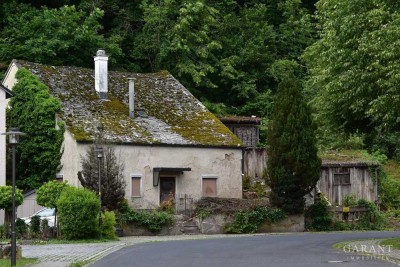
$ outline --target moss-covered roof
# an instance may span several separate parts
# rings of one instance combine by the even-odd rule
[[[149,74],[120,72],[110,71],[108,78],[108,100],[104,101],[97,96],[94,86],[94,70],[74,67],[49,66],[22,61],[14,61],[18,67],[23,67],[28,69],[50,88],[52,94],[61,100],[62,106],[62,113],[57,115],[65,122],[68,129],[74,136],[77,141],[92,141],[96,133],[98,123],[101,122],[104,128],[105,138],[109,141],[119,143],[152,144],[185,145],[216,146],[238,146],[242,142],[211,113],[181,84],[170,74],[166,71]],[[148,116],[140,116],[136,113],[134,119],[129,117],[128,98],[128,78],[135,78],[135,110],[143,110]]]
[[[378,166],[379,164],[375,158],[366,151],[364,150],[331,150],[327,151],[320,152],[320,156],[322,160],[322,166],[325,167],[367,167]]]

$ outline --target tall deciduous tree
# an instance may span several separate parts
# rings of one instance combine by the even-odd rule
[[[36,200],[39,205],[51,208],[57,208],[57,203],[58,199],[63,191],[63,190],[69,186],[66,182],[60,182],[53,180],[42,185],[36,192],[37,196]]]
[[[50,95],[49,88],[39,81],[39,79],[27,70],[23,68],[17,71],[16,77],[18,82],[13,89],[16,95],[10,101],[10,107],[7,111],[7,122],[10,127],[17,127],[23,132],[27,134],[20,139],[20,144],[16,147],[18,161],[16,165],[17,171],[17,185],[23,189],[30,189],[37,188],[47,181],[54,179],[58,170],[62,153],[61,147],[63,140],[64,126],[59,122],[57,130],[55,117],[56,113],[61,109],[60,101]],[[10,176],[11,172],[6,174]]]
[[[400,34],[400,3],[396,1],[372,0],[351,1],[343,0],[334,1],[320,0],[317,5],[317,15],[320,31],[320,39],[306,50],[304,56],[311,74],[308,88],[315,96],[314,105],[319,114],[318,121],[327,121],[337,128],[349,134],[354,133],[365,133],[370,146],[379,145],[385,150],[389,147],[395,148],[399,146],[400,108],[400,80],[398,76],[400,69],[400,63],[398,59]],[[387,145],[378,144],[382,142]]]
[[[60,182],[53,180],[42,185],[36,192],[37,195],[36,200],[38,204],[42,206],[51,208],[55,208],[55,225],[57,226],[57,230],[59,229],[58,225],[57,214],[58,209],[57,204],[57,202],[65,188],[69,187],[69,185],[65,182]],[[57,233],[58,235],[58,230]]]
[[[117,36],[112,36],[106,39],[98,32],[103,28],[99,21],[103,15],[103,11],[99,9],[95,9],[88,15],[72,6],[65,6],[58,9],[49,9],[45,7],[37,9],[25,4],[21,4],[11,3],[5,10],[12,13],[8,15],[4,28],[0,38],[0,61],[8,61],[14,58],[28,60],[36,62],[58,65],[70,65],[90,67],[92,63],[88,58],[92,57],[98,48],[102,47],[106,49],[108,54],[113,55],[110,60],[114,61],[121,53],[118,43],[121,39]]]
[[[101,183],[101,205],[109,210],[117,210],[124,199],[126,183],[123,176],[124,165],[117,157],[113,147],[109,146],[104,146],[104,157],[101,161],[100,165]],[[96,150],[96,144],[88,148],[86,156],[81,158],[82,171],[78,173],[78,178],[83,187],[87,188],[95,192],[99,192],[99,161]]]
[[[314,126],[312,121],[311,112],[306,103],[302,94],[300,81],[292,77],[293,78],[287,78],[280,83],[275,102],[272,118],[268,132],[267,142],[269,147],[267,167],[269,181],[272,191],[270,197],[271,203],[292,214],[302,213],[304,208],[304,196],[314,188],[319,178],[321,162],[317,155],[316,140],[314,132]]]

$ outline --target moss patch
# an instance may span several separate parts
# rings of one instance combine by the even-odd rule
[[[328,151],[323,151],[319,153],[319,157],[320,156],[322,160],[335,161],[345,161],[364,162],[368,162],[373,161],[373,156],[368,153],[367,151],[363,150],[330,150]]]
[[[384,170],[387,175],[392,178],[396,180],[400,180],[400,163],[394,160],[389,160],[384,166]]]
[[[62,101],[62,113],[58,116],[66,122],[68,128],[78,141],[89,141],[94,139],[97,125],[100,121],[104,127],[105,136],[108,141],[145,144],[192,144],[212,146],[242,146],[241,141],[233,134],[186,89],[171,75],[166,71],[150,74],[127,73],[109,71],[109,86],[108,101],[100,100],[94,89],[93,69],[89,69],[70,67],[59,67],[47,66],[21,61],[17,62],[27,68],[49,86],[53,94]],[[128,104],[129,94],[128,78],[135,78],[135,109],[142,109],[148,114],[148,118],[130,118]]]

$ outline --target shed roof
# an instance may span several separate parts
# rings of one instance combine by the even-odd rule
[[[28,69],[50,88],[52,94],[62,102],[62,111],[58,115],[66,124],[68,130],[73,134],[75,139],[82,142],[93,140],[97,130],[97,126],[100,122],[104,129],[105,139],[114,143],[155,144],[194,146],[219,146],[226,147],[241,146],[241,141],[211,113],[181,84],[167,71],[149,74],[108,71],[108,100],[104,101],[98,97],[94,88],[94,69],[59,66],[48,66],[24,61],[14,60],[15,65]],[[140,114],[136,112],[134,120],[129,117],[128,98],[128,78],[135,78],[135,110],[141,110]]]
[[[353,162],[347,161],[324,161],[323,159],[321,167],[322,166],[324,168],[331,168],[348,167],[352,168],[353,167],[365,168],[372,167],[378,167],[379,165],[378,163],[374,162],[363,162],[351,161]]]
[[[332,168],[341,167],[376,167],[380,165],[378,162],[374,161],[372,156],[363,150],[332,150],[326,151],[320,154],[322,161],[322,167],[334,167]]]
[[[223,123],[228,124],[250,124],[259,125],[261,122],[261,118],[256,117],[252,116],[251,117],[243,116],[227,116],[225,117],[221,117],[220,119]]]

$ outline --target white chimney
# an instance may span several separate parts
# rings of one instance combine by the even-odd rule
[[[98,50],[95,57],[94,56],[95,68],[95,89],[97,93],[101,99],[107,99],[108,85],[108,57],[106,54],[105,50],[99,49],[101,50]]]
[[[134,86],[135,78],[128,78],[129,84],[129,115],[133,120],[134,116],[134,95],[135,97]]]

